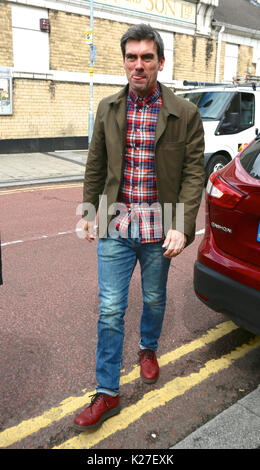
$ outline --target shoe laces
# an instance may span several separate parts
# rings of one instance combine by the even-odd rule
[[[93,405],[95,405],[98,401],[98,400],[102,398],[104,401],[106,405],[107,406],[108,406],[107,401],[107,400],[104,394],[100,392],[98,392],[92,395],[90,395],[91,399],[90,408],[91,413],[92,413],[92,409]]]

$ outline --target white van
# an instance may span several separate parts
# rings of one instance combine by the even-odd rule
[[[212,172],[222,168],[242,150],[260,131],[260,87],[254,83],[239,85],[232,85],[203,83],[184,81],[182,85],[194,88],[176,93],[198,106],[203,122],[205,134],[205,161],[206,181]]]

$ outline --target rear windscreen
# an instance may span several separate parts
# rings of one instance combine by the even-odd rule
[[[260,179],[260,139],[258,139],[252,144],[241,154],[240,161],[243,167],[247,172],[248,174],[254,178],[259,179]]]

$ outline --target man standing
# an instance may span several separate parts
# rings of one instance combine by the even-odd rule
[[[86,167],[83,201],[98,209],[99,238],[98,245],[98,270],[100,305],[96,359],[97,390],[89,406],[74,419],[74,428],[79,431],[97,427],[107,418],[120,412],[119,397],[119,385],[124,335],[124,316],[127,305],[128,288],[133,271],[138,259],[141,268],[143,307],[140,325],[139,357],[141,378],[146,383],[154,383],[159,377],[159,367],[156,356],[166,303],[166,284],[171,258],[180,254],[185,247],[193,241],[195,234],[195,220],[199,208],[204,182],[204,135],[200,114],[195,106],[176,96],[166,87],[157,81],[157,76],[164,66],[164,47],[160,34],[149,25],[141,24],[130,27],[121,38],[121,47],[128,84],[122,91],[101,101],[98,108]],[[95,237],[96,222],[90,210],[84,213],[86,239],[91,242]],[[182,223],[178,222],[176,207],[180,204],[183,209]],[[169,209],[167,218],[164,207],[171,208],[169,224]],[[109,214],[104,212],[104,200]],[[104,229],[104,213],[107,222]]]

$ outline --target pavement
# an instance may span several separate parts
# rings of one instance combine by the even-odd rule
[[[87,157],[87,150],[74,150],[72,151],[65,151],[42,153],[32,153],[0,154],[0,188],[5,187],[26,185],[46,183],[70,181],[83,181],[84,175],[85,165]]]
[[[257,389],[250,393],[230,407],[172,447],[170,449],[255,449],[260,448],[260,385]],[[72,150],[70,151],[58,151],[45,153],[7,154],[0,154],[0,188],[7,188],[7,187],[48,183],[61,182],[83,181],[85,168],[85,164],[87,159],[87,150]]]

